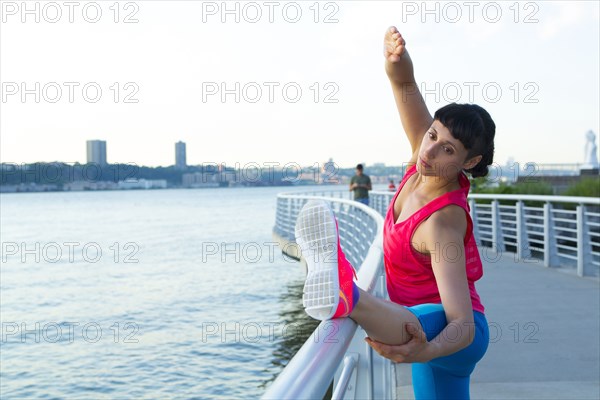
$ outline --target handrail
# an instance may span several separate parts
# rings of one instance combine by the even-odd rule
[[[538,195],[516,194],[495,194],[473,193],[469,193],[468,197],[471,199],[501,200],[511,200],[534,201],[565,203],[570,203],[587,204],[600,205],[600,199],[592,197],[569,196],[549,195]],[[396,193],[389,191],[370,191],[369,194],[378,195],[386,195],[392,197]]]
[[[343,318],[326,321],[322,321],[310,337],[265,392],[262,399],[272,399],[323,398],[333,377],[345,354],[357,330],[357,324],[349,318]],[[364,213],[376,226],[372,242],[357,272],[357,285],[369,293],[373,293],[379,282],[379,278],[383,272],[383,250],[382,246],[383,224],[383,218],[377,211],[363,204],[349,200],[288,193],[278,194],[278,212],[280,207],[288,207],[281,213],[287,213],[284,223],[288,225],[295,222],[294,213],[300,210],[299,203],[296,210],[291,210],[292,202],[305,202],[309,200],[323,200],[328,202],[335,208],[346,207],[350,209]],[[345,215],[337,215],[340,225]],[[288,203],[280,205],[279,200],[284,200]]]

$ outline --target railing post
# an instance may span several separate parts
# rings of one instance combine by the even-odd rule
[[[335,385],[334,391],[332,395],[332,400],[343,399],[354,399],[356,394],[356,388],[357,372],[359,357],[358,353],[347,352],[343,362],[342,371],[338,381]]]
[[[517,258],[520,262],[531,257],[531,252],[529,247],[529,243],[527,231],[525,213],[524,206],[523,202],[519,200],[516,204],[515,210],[516,222],[517,246],[516,246]]]
[[[502,230],[500,213],[499,208],[499,204],[498,200],[493,200],[491,205],[492,227],[492,246],[496,245],[495,251],[500,254],[504,251],[504,247]]]
[[[365,342],[365,347],[367,355],[367,398],[370,400],[372,400],[374,396],[374,386],[373,388],[374,383],[373,368],[374,364],[373,353],[373,348],[366,343]]]
[[[576,216],[577,214],[577,275],[582,277],[587,275],[587,270],[589,267],[589,261],[591,254],[591,242],[588,234],[587,223],[585,216],[585,206],[581,204],[577,206]]]
[[[394,399],[398,399],[399,397],[397,390],[398,383],[397,378],[397,364],[392,362],[390,362],[390,385],[389,383],[390,391],[390,395],[388,398]]]
[[[370,200],[369,202],[371,207],[375,209],[375,210],[379,212],[379,198],[380,196],[374,194],[370,194],[369,196]]]
[[[290,240],[293,239],[295,240],[295,236],[294,234],[292,224],[293,226],[292,217],[292,203],[293,199],[289,198],[287,200],[287,214],[285,219],[286,223],[285,231],[287,236],[286,239]]]
[[[276,210],[276,214],[274,231],[280,234],[281,234],[281,227],[282,223],[281,218],[281,203],[283,202],[283,198],[277,197],[276,204],[277,209]]]
[[[549,267],[553,267],[558,265],[558,259],[553,218],[552,213],[553,208],[551,202],[546,202],[544,205],[543,235],[544,239],[544,266]]]

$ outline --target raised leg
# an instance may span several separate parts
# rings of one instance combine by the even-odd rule
[[[396,345],[403,344],[409,341],[411,337],[406,331],[406,324],[409,323],[420,327],[420,323],[416,316],[405,307],[395,303],[373,296],[360,289],[360,297],[353,310],[350,315],[367,333],[373,340],[392,345]]]
[[[365,329],[372,339],[388,344],[403,344],[411,339],[406,330],[406,323],[420,325],[416,316],[404,307],[395,303],[377,298],[359,289],[353,281],[355,275],[353,267],[346,259],[340,246],[337,222],[332,210],[325,201],[308,201],[299,214],[295,229],[296,240],[307,263],[308,271],[303,293],[303,302],[306,312],[315,319],[327,319],[349,316]]]

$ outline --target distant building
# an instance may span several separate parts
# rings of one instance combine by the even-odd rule
[[[65,183],[63,186],[63,191],[85,191],[108,190],[115,190],[119,188],[117,182],[107,181],[97,181],[81,180]]]
[[[121,189],[167,189],[167,181],[163,179],[156,180],[138,179],[126,179],[126,180],[118,182],[118,188]]]
[[[228,181],[222,182],[219,181],[219,175],[212,173],[203,173],[197,172],[195,173],[184,173],[182,177],[182,186],[186,188],[211,188],[223,186],[228,186]]]
[[[94,163],[103,166],[107,165],[106,141],[98,140],[87,140],[87,163]]]
[[[180,141],[175,144],[175,165],[177,169],[186,169],[187,165],[186,160],[186,144]]]

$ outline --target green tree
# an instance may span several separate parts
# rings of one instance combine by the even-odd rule
[[[600,197],[600,176],[593,177],[587,177],[582,179],[578,182],[568,187],[564,194],[566,196],[574,196],[593,197],[597,198]]]

